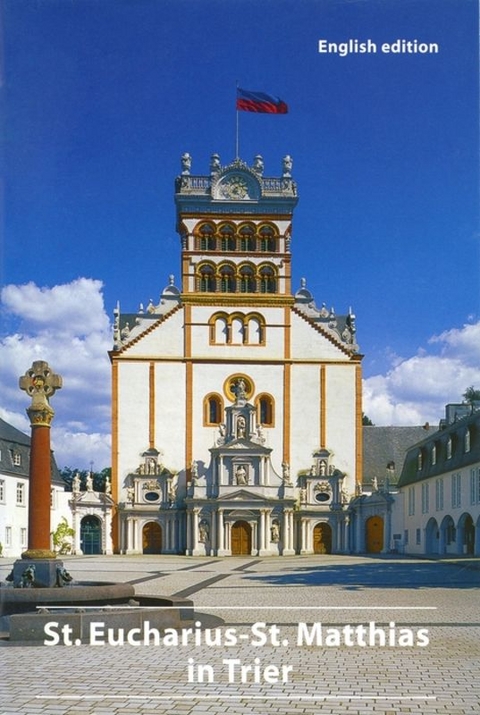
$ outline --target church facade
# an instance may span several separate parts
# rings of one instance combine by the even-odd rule
[[[112,529],[115,551],[122,553],[183,553],[189,555],[227,556],[239,554],[263,556],[342,552],[350,552],[348,504],[358,491],[362,478],[362,431],[361,358],[356,340],[355,317],[351,311],[339,316],[324,305],[317,306],[303,279],[295,293],[291,286],[292,220],[298,199],[291,158],[285,156],[278,176],[265,176],[262,157],[256,156],[251,167],[237,159],[225,166],[213,154],[208,173],[193,175],[191,156],[182,156],[182,171],[174,183],[182,279],[177,287],[172,276],[157,302],[128,315],[116,308],[114,346],[110,354],[112,369],[112,497],[117,506]]]

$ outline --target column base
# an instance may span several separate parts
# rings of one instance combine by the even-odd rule
[[[282,556],[294,556],[296,553],[294,549],[283,549],[282,554]]]
[[[204,548],[196,548],[192,550],[191,555],[194,556],[206,556],[207,554],[207,550]]]
[[[57,554],[49,549],[29,549],[24,552],[22,552],[21,557],[22,560],[34,560],[41,559],[39,560],[50,559],[56,559]]]

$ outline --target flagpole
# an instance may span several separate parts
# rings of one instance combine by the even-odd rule
[[[239,111],[237,106],[238,90],[239,84],[237,79],[236,86],[236,94],[235,98],[236,114],[236,124],[235,145],[235,158],[239,160]]]
[[[236,135],[235,154],[235,158],[239,160],[239,112],[237,108],[236,113]]]

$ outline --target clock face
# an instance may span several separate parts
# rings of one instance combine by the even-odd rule
[[[221,197],[222,196],[229,199],[242,199],[249,198],[249,185],[245,177],[238,175],[231,175],[221,183],[220,190]]]

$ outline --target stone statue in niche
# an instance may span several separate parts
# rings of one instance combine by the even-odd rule
[[[156,462],[153,458],[149,458],[146,463],[146,473],[151,475],[156,474],[157,469],[156,468]]]
[[[208,541],[209,537],[209,531],[208,524],[206,520],[202,520],[199,525],[199,542],[204,543]]]
[[[239,378],[234,384],[231,388],[236,397],[236,404],[246,401],[247,395],[246,393],[247,387],[245,380],[243,378]]]
[[[319,467],[319,475],[321,476],[325,476],[326,474],[327,469],[327,465],[325,460],[321,460]]]
[[[236,484],[239,485],[244,485],[248,484],[248,476],[244,466],[240,465],[236,470],[235,475]]]
[[[274,543],[278,543],[280,540],[280,530],[278,522],[274,521],[272,524],[270,531],[271,531],[271,541]]]
[[[237,438],[240,439],[245,438],[246,434],[246,422],[245,418],[241,415],[240,415],[237,420]]]

